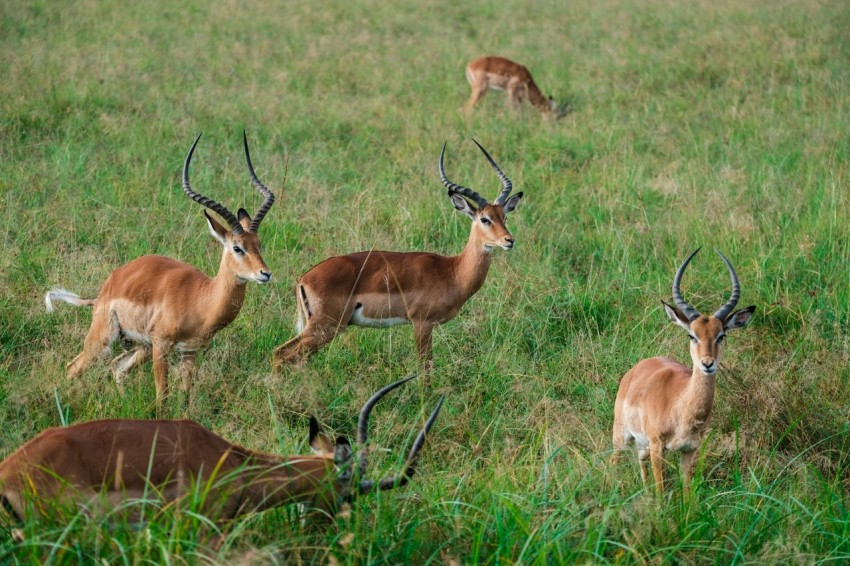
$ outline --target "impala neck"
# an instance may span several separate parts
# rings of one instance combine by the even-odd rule
[[[469,239],[462,253],[453,258],[456,263],[455,276],[458,288],[469,298],[479,290],[486,278],[492,259],[492,252],[485,249],[482,241],[478,238],[476,228],[474,224]]]
[[[703,422],[707,420],[711,413],[715,396],[716,384],[716,374],[709,376],[706,375],[694,364],[688,386],[687,394],[683,396],[686,412],[693,415],[697,422]]]
[[[528,86],[528,96],[529,100],[533,105],[541,110],[548,111],[549,109],[549,102],[546,96],[544,96],[532,79]]]
[[[222,256],[218,272],[214,278],[210,279],[208,289],[208,300],[205,306],[206,314],[209,320],[213,320],[225,325],[231,322],[238,314],[243,304],[246,291],[246,282],[238,279],[230,264],[231,259],[225,250]]]
[[[316,507],[330,508],[337,503],[334,489],[335,469],[332,457],[305,456],[280,457],[268,454],[252,453],[245,466],[247,490],[247,500],[243,502],[254,511],[260,511],[278,506],[312,500]]]

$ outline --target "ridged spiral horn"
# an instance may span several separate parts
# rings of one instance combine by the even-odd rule
[[[682,313],[688,318],[689,322],[694,320],[700,316],[699,311],[686,302],[682,296],[680,290],[680,284],[683,273],[692,259],[701,249],[700,246],[686,258],[679,268],[674,278],[672,286],[672,295],[676,304]]]
[[[182,175],[182,186],[185,194],[194,201],[215,212],[220,216],[227,221],[235,235],[240,235],[245,231],[236,217],[225,207],[219,203],[192,190],[189,180],[189,170],[190,162],[201,135],[199,134],[190,149],[185,160]]]
[[[248,145],[246,132],[243,129],[243,137],[245,153],[251,181],[252,185],[264,196],[264,200],[258,211],[251,221],[249,231],[256,233],[262,220],[273,204],[275,200],[274,194],[264,185],[260,182],[255,173],[251,160]]]
[[[444,156],[447,142],[445,142],[440,155],[439,164],[439,169],[441,180],[446,188],[448,189],[450,195],[455,193],[460,194],[474,201],[479,208],[484,208],[489,204],[487,200],[483,198],[480,194],[468,188],[456,184],[448,180],[445,173],[444,166]]]
[[[723,322],[728,317],[737,304],[740,297],[740,286],[738,278],[734,268],[731,263],[719,250],[715,250],[725,262],[731,277],[733,289],[729,300],[714,313],[714,316]]]
[[[472,140],[484,154],[498,175],[502,185],[503,189],[501,193],[494,202],[494,204],[503,205],[510,194],[512,190],[512,184],[509,178],[501,170],[483,146],[482,146],[473,138]]]

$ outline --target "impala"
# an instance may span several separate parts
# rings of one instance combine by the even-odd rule
[[[133,500],[157,497],[168,504],[190,494],[199,486],[206,492],[200,509],[207,517],[222,521],[284,504],[301,503],[329,513],[335,512],[341,503],[375,490],[386,490],[405,485],[415,473],[419,454],[443,404],[442,396],[414,442],[400,475],[374,481],[366,479],[368,418],[373,407],[384,395],[415,377],[414,375],[386,386],[373,395],[362,407],[358,425],[358,462],[355,470],[352,447],[346,437],[339,437],[335,444],[323,434],[316,418],[310,418],[310,443],[314,455],[284,457],[253,451],[231,443],[193,421],[141,420],[102,420],[45,430],[0,462],[0,496],[3,506],[21,521],[46,512],[56,503],[93,513],[118,508]],[[139,508],[123,506],[138,514]]]
[[[470,62],[466,68],[466,77],[471,86],[471,96],[465,106],[465,110],[468,114],[481,97],[485,95],[488,90],[505,91],[512,104],[518,105],[525,99],[544,114],[549,114],[561,119],[566,113],[566,108],[559,108],[553,98],[544,96],[535,83],[527,68],[506,58],[490,56],[476,59]]]
[[[522,197],[522,192],[508,198],[512,189],[511,183],[484,148],[476,142],[500,178],[503,190],[492,204],[473,190],[454,184],[446,178],[443,162],[446,144],[441,151],[439,163],[440,177],[455,208],[472,219],[472,228],[466,247],[459,255],[450,257],[424,252],[407,252],[367,251],[329,258],[312,268],[298,280],[295,291],[298,310],[297,328],[300,334],[274,350],[274,366],[277,370],[282,364],[305,358],[333,339],[340,331],[350,325],[379,328],[412,322],[419,360],[429,369],[432,362],[432,333],[435,326],[453,319],[466,301],[478,291],[487,276],[494,248],[512,249],[515,241],[505,224],[507,214],[514,210]]]
[[[181,353],[182,388],[189,389],[197,352],[205,348],[216,333],[234,320],[242,307],[248,280],[265,285],[272,276],[261,255],[261,245],[257,230],[274,201],[274,195],[256,177],[248,151],[247,136],[243,134],[245,152],[251,183],[265,197],[254,219],[241,207],[235,216],[221,204],[193,191],[189,182],[189,165],[200,136],[195,141],[185,159],[182,176],[183,190],[189,198],[220,215],[229,224],[229,230],[204,211],[210,233],[224,246],[218,272],[213,279],[191,265],[157,255],[145,255],[113,271],[106,280],[95,299],[86,299],[58,287],[46,293],[45,301],[48,312],[53,310],[52,301],[59,300],[75,305],[93,307],[92,322],[81,353],[67,365],[68,378],[79,376],[95,359],[109,355],[113,343],[120,338],[136,344],[135,348],[121,353],[112,361],[116,382],[120,385],[124,375],[152,355],[158,406],[167,393],[168,354],[174,349]]]
[[[702,315],[682,298],[680,287],[682,275],[699,248],[680,265],[673,282],[672,293],[676,306],[672,306],[662,301],[668,317],[672,322],[686,330],[690,339],[690,352],[693,364],[691,369],[667,357],[658,357],[642,360],[624,375],[620,383],[614,410],[613,440],[614,450],[612,461],[616,462],[619,451],[632,444],[637,448],[643,482],[647,481],[647,458],[650,459],[657,493],[663,490],[662,454],[664,450],[680,451],[686,490],[689,486],[697,452],[709,423],[715,395],[716,372],[720,364],[723,340],[728,331],[743,327],[749,322],[755,310],[755,305],[733,312],[740,296],[740,287],[737,275],[730,261],[718,251],[731,276],[733,289],[729,300],[711,316]]]

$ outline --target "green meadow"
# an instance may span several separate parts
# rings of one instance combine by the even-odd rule
[[[257,210],[262,198],[250,185],[240,138],[246,129],[257,175],[278,197],[259,231],[273,279],[267,286],[250,284],[242,312],[200,356],[191,394],[181,392],[174,362],[164,415],[191,418],[235,443],[276,454],[308,454],[307,425],[311,413],[335,434],[354,435],[359,407],[376,389],[417,370],[411,326],[348,330],[304,364],[271,373],[271,350],[295,335],[295,278],[328,256],[363,250],[461,252],[469,235],[470,220],[453,209],[436,167],[444,141],[448,178],[495,199],[500,182],[470,138],[480,141],[525,196],[507,224],[517,241],[513,251],[496,250],[487,281],[457,317],[434,332],[434,373],[390,394],[372,413],[370,476],[397,474],[417,429],[441,393],[447,398],[410,486],[359,499],[326,528],[305,527],[291,506],[221,525],[183,505],[151,505],[143,525],[71,512],[20,525],[1,519],[0,563],[51,564],[516,563],[839,563],[850,560],[850,170],[850,8],[840,0],[636,0],[345,2],[158,2],[7,0],[0,11],[0,457],[48,427],[104,418],[155,418],[155,394],[151,363],[135,368],[119,391],[106,361],[70,381],[64,367],[81,349],[92,310],[60,304],[48,315],[43,294],[56,285],[92,298],[112,270],[143,254],[162,253],[214,274],[222,254],[200,211],[179,188],[183,159],[197,133],[204,132],[192,162],[192,187],[232,209]],[[642,486],[634,456],[609,467],[614,399],[620,377],[640,359],[666,354],[690,365],[687,334],[667,320],[662,306],[679,263],[697,246],[704,246],[683,277],[682,292],[695,307],[709,314],[726,301],[732,285],[716,248],[732,260],[742,283],[741,307],[758,306],[753,321],[727,338],[710,431],[702,447],[690,496],[682,490],[676,453],[667,458],[668,489],[662,498]],[[545,119],[533,107],[512,108],[501,93],[485,95],[467,120],[460,109],[470,94],[463,67],[474,57],[499,54],[526,64],[542,91],[573,109],[563,120]]]

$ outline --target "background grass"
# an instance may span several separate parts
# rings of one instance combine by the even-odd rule
[[[243,311],[200,358],[189,416],[235,442],[285,455],[304,451],[309,412],[339,434],[352,433],[358,407],[374,390],[416,368],[411,327],[348,331],[301,368],[270,376],[271,350],[294,334],[294,278],[328,255],[366,249],[461,251],[469,231],[468,219],[454,212],[435,171],[440,145],[448,139],[447,168],[450,178],[494,198],[499,183],[469,137],[480,140],[526,197],[509,222],[518,247],[496,257],[486,284],[455,320],[436,331],[433,386],[411,385],[378,407],[373,417],[374,476],[396,469],[419,419],[441,391],[449,397],[412,486],[364,499],[326,531],[303,530],[291,508],[274,511],[230,525],[216,549],[202,520],[187,511],[163,509],[143,528],[83,516],[23,525],[23,544],[0,532],[1,561],[147,563],[334,561],[359,562],[828,562],[850,557],[847,451],[850,362],[850,208],[847,197],[850,119],[850,9],[835,0],[707,1],[454,2],[427,0],[392,7],[384,2],[60,2],[11,0],[0,5],[0,311],[0,449],[4,455],[47,426],[107,417],[147,418],[153,416],[154,386],[149,363],[133,373],[121,394],[103,364],[70,383],[63,366],[79,351],[92,315],[82,308],[44,312],[43,293],[56,284],[92,297],[112,269],[147,252],[173,256],[213,274],[221,254],[199,211],[178,189],[182,160],[197,131],[204,132],[193,166],[193,186],[229,207],[256,210],[262,198],[249,187],[239,137],[247,128],[258,175],[278,194],[289,159],[286,189],[260,228],[273,284],[250,287]],[[687,359],[687,338],[660,310],[678,262],[699,245],[707,247],[690,267],[682,288],[696,307],[711,312],[728,296],[728,275],[711,248],[722,249],[737,267],[743,286],[742,306],[758,305],[755,321],[728,342],[710,434],[703,448],[696,496],[686,500],[675,487],[662,503],[642,490],[635,463],[607,467],[614,396],[620,376],[640,358],[663,354]],[[496,93],[485,97],[467,122],[459,111],[469,92],[462,70],[469,59],[486,54],[506,55],[529,66],[542,90],[575,107],[561,122],[542,120],[531,107],[514,111]],[[168,404],[175,417],[185,413],[185,399],[176,394]]]

